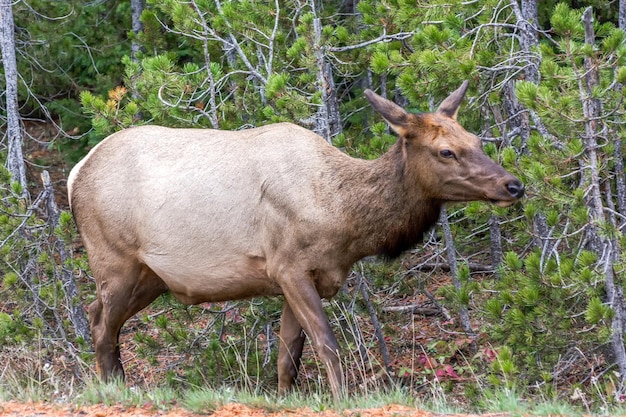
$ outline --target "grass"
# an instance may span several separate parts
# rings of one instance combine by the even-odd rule
[[[31,346],[17,347],[0,347],[0,401],[71,403],[78,406],[95,404],[152,407],[157,410],[167,410],[177,406],[196,413],[210,413],[228,403],[238,403],[269,412],[281,412],[304,408],[317,412],[333,409],[338,412],[357,409],[378,408],[392,404],[446,414],[469,412],[503,412],[510,416],[550,416],[615,415],[626,415],[626,410],[610,405],[611,401],[597,402],[599,410],[590,410],[588,405],[575,406],[566,400],[546,398],[526,390],[512,387],[510,383],[500,387],[487,386],[479,375],[469,372],[466,377],[474,388],[465,395],[474,397],[459,401],[458,385],[452,386],[458,390],[451,394],[451,383],[417,373],[408,381],[392,383],[386,382],[379,372],[383,367],[377,362],[375,352],[367,352],[365,357],[350,345],[355,343],[355,336],[339,332],[348,349],[344,349],[344,370],[350,385],[350,395],[334,401],[330,394],[324,372],[308,346],[298,387],[289,395],[278,397],[274,387],[268,388],[264,385],[267,381],[258,374],[248,375],[248,370],[259,366],[248,366],[245,353],[238,354],[228,370],[229,382],[223,386],[207,384],[207,386],[191,385],[188,381],[163,379],[143,387],[120,381],[105,384],[98,381],[89,364],[79,362],[78,368],[83,376],[78,378],[71,372],[63,372],[62,366],[51,366],[48,351]],[[222,346],[229,347],[231,352],[238,346],[226,343]],[[359,325],[355,320],[348,328],[355,328]],[[370,343],[371,350],[378,348],[375,343]],[[467,369],[474,369],[467,363]],[[251,340],[246,343],[257,343]]]
[[[0,400],[5,401],[12,400],[26,402],[47,401],[51,398],[61,399],[72,398],[81,383],[73,376],[67,376],[61,375],[44,354],[44,350],[38,347],[26,346],[18,347],[0,347]],[[89,369],[81,363],[77,361],[79,368]]]
[[[331,398],[324,384],[312,392],[296,391],[280,398],[273,392],[262,393],[258,388],[253,391],[228,387],[198,387],[179,390],[165,386],[146,389],[127,385],[121,381],[101,383],[94,377],[83,383],[64,384],[62,390],[57,382],[61,377],[52,375],[42,378],[27,377],[5,368],[0,380],[0,400],[4,401],[69,403],[80,406],[96,404],[146,407],[147,403],[156,410],[165,411],[174,407],[180,407],[195,413],[211,413],[228,403],[237,403],[263,410],[269,413],[291,411],[301,408],[307,408],[317,413],[331,409],[339,412],[358,409],[378,408],[394,404],[446,414],[469,412],[447,398],[444,387],[433,382],[419,399],[405,387],[395,386],[361,395],[351,395],[336,401]],[[503,388],[495,390],[482,389],[480,396],[480,412],[491,413],[505,413],[509,416],[589,416],[594,414],[563,401],[546,400],[538,402],[530,401],[518,390]],[[600,409],[597,415],[626,415],[624,408]]]
[[[54,388],[45,383],[26,385],[23,395],[13,396],[20,390],[14,389],[8,390],[0,389],[0,400],[51,402],[65,402],[80,406],[96,404],[146,407],[146,403],[156,410],[165,411],[174,407],[181,407],[191,412],[201,414],[212,413],[224,405],[231,403],[238,403],[270,413],[276,413],[304,408],[317,412],[321,412],[331,409],[340,412],[358,409],[378,408],[393,404],[445,414],[454,414],[468,411],[442,401],[443,397],[437,396],[425,402],[410,396],[406,389],[399,387],[367,396],[351,396],[334,402],[326,393],[306,394],[298,392],[279,398],[274,394],[261,394],[235,390],[227,387],[215,388],[199,388],[179,391],[166,387],[161,387],[145,390],[135,387],[130,387],[119,381],[106,384],[93,381],[81,387],[70,402],[65,395],[60,399],[50,391]],[[536,416],[565,416],[572,417],[593,415],[563,402],[550,401],[533,404],[523,398],[516,392],[509,390],[502,390],[490,393],[484,400],[484,413],[505,413],[509,417]],[[599,410],[600,415],[626,415],[626,410],[619,408],[608,410]]]

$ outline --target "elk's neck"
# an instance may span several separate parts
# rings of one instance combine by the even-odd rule
[[[343,190],[345,204],[343,208],[347,231],[353,235],[348,253],[356,258],[373,255],[381,255],[391,258],[395,258],[421,241],[424,234],[437,222],[443,202],[427,197],[419,185],[418,173],[408,171],[400,140],[391,149],[377,160],[359,162],[350,179],[344,179]]]

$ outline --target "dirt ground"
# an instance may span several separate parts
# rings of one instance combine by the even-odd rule
[[[166,412],[154,409],[150,404],[143,407],[132,407],[96,405],[80,407],[70,405],[6,402],[0,404],[0,416],[41,417],[72,417],[76,416],[87,417],[150,417],[154,416],[169,417],[193,417],[207,415],[218,417],[275,417],[282,416],[307,417],[311,416],[328,417],[380,417],[384,416],[411,417],[478,417],[477,415],[455,414],[437,414],[422,411],[403,406],[391,405],[374,409],[361,409],[338,411],[329,410],[317,412],[307,409],[288,409],[278,412],[271,412],[261,409],[255,409],[244,405],[233,403],[203,414],[196,414],[180,409],[173,409]],[[493,413],[491,414],[484,414],[480,417],[509,417],[510,413]]]

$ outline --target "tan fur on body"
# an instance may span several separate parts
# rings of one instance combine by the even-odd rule
[[[319,299],[331,297],[341,288],[353,263],[365,256],[379,254],[394,257],[413,246],[437,220],[441,206],[446,201],[488,200],[504,206],[513,203],[524,193],[522,184],[483,154],[477,137],[466,132],[455,120],[457,110],[466,88],[466,83],[441,104],[438,113],[414,115],[368,91],[369,100],[401,136],[391,150],[375,161],[352,159],[306,129],[286,123],[235,132],[193,129],[171,129],[154,126],[135,127],[113,134],[92,150],[72,171],[67,184],[72,210],[88,254],[99,294],[89,309],[98,367],[103,378],[122,373],[117,336],[124,322],[168,289],[182,302],[191,304],[262,296],[285,295],[279,356],[279,390],[291,388],[302,352],[303,328],[326,366],[334,396],[343,392],[343,380],[339,367],[338,346]]]

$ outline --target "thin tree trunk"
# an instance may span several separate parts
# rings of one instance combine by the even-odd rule
[[[530,57],[532,53],[531,49],[537,45],[539,40],[537,29],[538,11],[537,0],[521,0],[521,9],[522,21],[519,22],[522,29],[522,50]],[[525,75],[527,80],[536,83],[538,80],[538,74],[540,59],[532,59],[528,61],[530,65],[525,68]]]
[[[326,77],[326,65],[324,57],[324,52],[321,43],[321,35],[322,27],[320,18],[315,18],[313,21],[314,51],[317,69],[317,86],[321,93],[322,102],[318,109],[316,117],[314,131],[324,138],[327,142],[331,143],[331,135],[328,110],[327,104],[328,100],[328,83]]]
[[[141,46],[137,38],[143,30],[143,24],[141,21],[141,15],[145,7],[145,0],[131,0],[131,29],[135,36],[134,37],[131,43],[131,60],[136,62],[139,60],[137,56],[141,50]],[[131,97],[135,100],[140,100],[140,95],[136,88],[132,80],[130,86],[131,88]],[[143,119],[143,112],[138,112],[135,117],[139,120]]]
[[[533,53],[531,49],[538,46],[539,41],[537,28],[538,14],[538,9],[537,0],[521,0],[521,9],[516,0],[511,0],[511,4],[517,19],[517,24],[520,28],[520,43],[523,54],[528,58],[529,64],[524,67],[524,75],[527,81],[537,84],[539,80],[539,75],[538,71],[540,63],[541,56]],[[549,230],[544,212],[538,212],[534,217],[533,227],[534,239],[534,245],[542,250],[542,254],[545,254],[549,258],[551,254],[552,245],[549,239]],[[518,123],[523,144],[525,144],[530,135],[530,120],[532,119],[534,126],[541,135],[552,140],[556,147],[563,146],[548,131],[536,112],[526,108],[526,116],[523,122]],[[520,111],[524,110],[524,107],[518,102],[516,97],[512,94],[515,105],[510,106]]]
[[[202,40],[203,52],[208,83],[208,96],[209,100],[207,113],[213,129],[219,129],[219,124],[217,104],[217,96],[216,85],[211,68],[211,58],[209,52],[209,44],[210,34],[209,25],[205,18],[202,10],[198,6],[195,1],[191,2],[202,24]],[[236,60],[236,58],[232,56],[232,49],[229,56],[227,52],[227,61],[230,64]]]
[[[442,226],[444,234],[444,240],[446,247],[448,261],[453,284],[457,292],[462,290],[462,284],[459,278],[455,246],[448,219],[446,209],[442,207],[440,214],[440,222]],[[468,309],[466,305],[459,305],[459,313],[461,325],[466,333],[473,333],[471,326]]]
[[[587,175],[585,179],[590,190],[588,202],[592,223],[588,229],[588,238],[595,252],[601,254],[603,245],[602,239],[597,230],[599,224],[605,221],[602,198],[600,187],[600,175],[598,165],[597,144],[597,133],[598,118],[601,112],[601,103],[592,96],[593,89],[598,85],[598,74],[593,57],[584,58],[585,74],[579,83],[580,94],[583,106],[583,111],[585,119],[585,144],[587,156]],[[595,45],[595,36],[593,25],[592,7],[588,7],[583,14],[583,21],[585,29],[585,42],[590,45]]]
[[[493,270],[497,272],[499,267],[502,263],[503,255],[500,221],[499,217],[493,214],[489,218],[490,245],[491,259]]]
[[[626,170],[624,164],[624,156],[622,150],[622,145],[621,134],[615,133],[614,157],[616,182],[617,208],[618,212],[623,216],[626,216]],[[626,31],[626,0],[619,0],[619,29]],[[620,227],[623,227],[626,223],[625,217],[621,217],[618,221]],[[624,85],[618,85],[617,88],[624,89]]]
[[[5,76],[6,86],[6,101],[8,146],[7,167],[13,178],[13,180],[18,182],[21,186],[21,196],[25,197],[28,195],[26,175],[26,171],[22,151],[23,141],[18,103],[18,75],[15,52],[14,25],[11,0],[0,0],[0,47]]]
[[[521,10],[516,0],[511,0],[511,4],[517,19],[517,24],[520,28],[520,43],[523,55],[528,61],[528,65],[524,65],[524,77],[528,82],[538,83],[539,79],[539,67],[541,63],[541,55],[532,51],[532,49],[538,46],[539,42],[537,26],[538,18],[538,5],[537,0],[522,0]],[[529,109],[528,114],[533,121],[537,130],[545,137],[550,138],[556,143],[556,139],[549,132],[537,114],[533,111]]]
[[[342,128],[341,117],[338,98],[333,76],[332,67],[327,61],[325,64],[325,71],[324,75],[328,87],[327,100],[326,104],[329,120],[329,133],[331,139],[338,134],[342,133]]]
[[[318,8],[323,4],[315,0],[311,0],[310,5],[315,17],[313,21],[313,45],[316,62],[317,72],[317,87],[321,93],[322,102],[317,112],[314,131],[326,139],[327,142],[332,143],[332,138],[342,132],[342,127],[338,99],[331,66],[327,61],[326,56],[326,51],[322,43],[322,24],[318,12]]]
[[[79,296],[78,288],[73,275],[73,271],[67,269],[66,264],[70,259],[70,255],[66,251],[67,244],[57,236],[54,236],[57,244],[56,250],[59,256],[60,264],[60,276],[68,310],[70,319],[74,328],[76,335],[82,338],[87,344],[91,344],[90,329],[86,314],[81,303],[78,302]],[[54,191],[49,175],[47,171],[43,171],[41,175],[46,195],[45,200],[49,224],[52,233],[59,224],[60,212],[55,200]]]
[[[141,46],[136,38],[143,30],[143,24],[141,21],[141,16],[143,11],[145,7],[145,0],[131,0],[131,29],[135,36],[131,44],[131,58],[133,61],[137,61],[137,55],[141,50]]]
[[[364,264],[360,263],[361,268],[361,272],[357,273],[359,281],[358,284],[361,294],[370,315],[375,332],[385,369],[390,376],[391,374],[391,362],[389,352],[379,320],[369,296],[369,292],[366,281],[364,276],[363,265]]]
[[[621,215],[617,221],[618,227],[621,229],[626,223],[626,169],[624,165],[624,156],[622,150],[622,140],[620,134],[616,132],[613,132],[614,138],[614,155],[613,153],[614,169],[613,174],[615,177],[616,190],[617,210]]]

